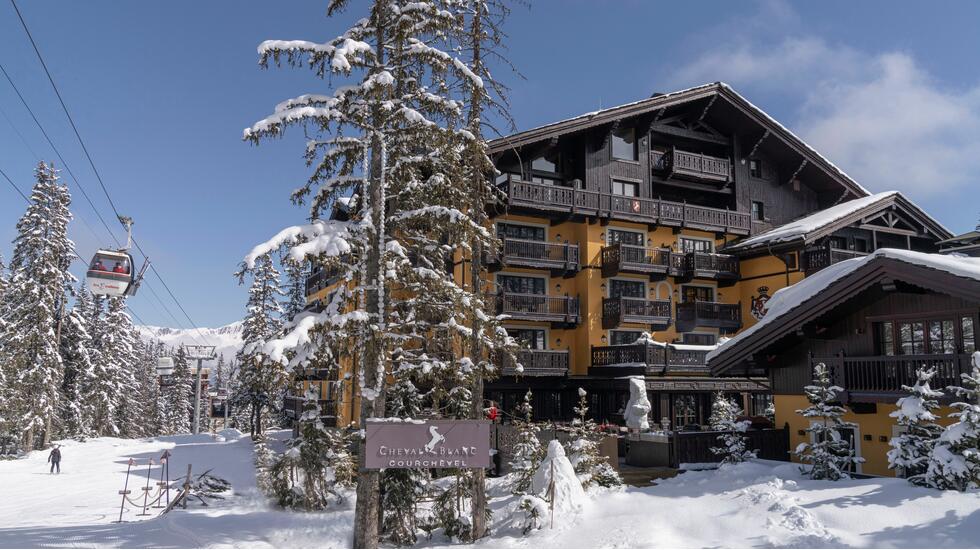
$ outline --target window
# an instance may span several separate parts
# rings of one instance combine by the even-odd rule
[[[706,302],[714,302],[714,288],[710,287],[683,285],[682,288],[682,301],[686,303],[699,301]]]
[[[531,162],[531,170],[535,171],[548,172],[556,175],[558,172],[559,157],[557,153],[547,153],[533,159]]]
[[[621,128],[613,132],[612,137],[612,155],[614,159],[638,161],[638,152],[636,136],[634,128]]]
[[[755,394],[751,394],[751,401],[750,403],[752,416],[765,416],[769,408],[773,402],[772,395],[767,393],[759,393]]]
[[[642,281],[638,281],[617,279],[610,280],[609,292],[611,298],[627,297],[634,298],[645,298],[646,283]]]
[[[680,237],[677,241],[682,252],[686,253],[693,252],[700,252],[709,253],[713,252],[713,242],[710,240],[685,237]]]
[[[893,324],[892,322],[881,322],[874,324],[874,328],[877,354],[889,356],[895,355]]]
[[[830,248],[837,250],[847,250],[848,248],[847,241],[846,237],[833,236],[828,238]]]
[[[749,159],[749,173],[751,177],[758,178],[762,178],[762,161],[759,159]]]
[[[954,324],[952,320],[933,320],[928,322],[929,329],[928,333],[929,341],[929,353],[936,354],[951,354],[956,353],[956,346],[954,330]]]
[[[716,335],[708,333],[684,333],[682,336],[682,343],[690,345],[705,345],[707,346],[716,344]]]
[[[925,322],[904,322],[899,324],[899,334],[901,349],[903,355],[925,354]]]
[[[626,345],[635,343],[642,335],[642,331],[614,330],[610,332],[610,341],[612,345]]]
[[[503,292],[521,294],[532,294],[545,295],[545,279],[538,277],[531,277],[507,275],[497,275],[497,282]]]
[[[688,395],[675,395],[673,404],[674,412],[673,425],[675,430],[681,430],[687,426],[698,425],[697,404],[697,400],[695,395],[686,394]]]
[[[638,197],[639,184],[635,182],[628,182],[617,180],[612,180],[612,194],[617,195],[633,197]]]
[[[507,334],[517,340],[519,345],[527,349],[542,350],[546,349],[545,333],[545,329],[525,328],[506,328]]]
[[[644,234],[642,233],[631,231],[615,229],[607,229],[607,240],[608,244],[621,244],[639,246],[644,246]]]
[[[763,202],[759,201],[752,201],[751,206],[751,216],[752,220],[757,221],[765,221],[765,215],[764,206]]]
[[[962,346],[964,353],[974,353],[977,349],[975,333],[974,320],[972,317],[962,317],[961,322]]]
[[[538,241],[545,241],[545,228],[536,226],[530,226],[507,223],[497,223],[497,236],[500,238],[520,239]]]
[[[796,252],[790,252],[783,256],[787,269],[794,270],[798,268],[798,257]]]
[[[858,252],[865,253],[870,252],[870,248],[868,240],[864,238],[854,238],[855,251]]]

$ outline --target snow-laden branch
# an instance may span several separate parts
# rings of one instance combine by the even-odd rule
[[[340,72],[349,72],[352,68],[351,59],[360,64],[364,55],[373,51],[371,45],[365,42],[348,38],[340,38],[331,43],[319,43],[303,40],[265,40],[257,47],[258,54],[264,58],[268,56],[283,52],[296,54],[307,53],[318,56],[326,56],[330,58],[330,66],[333,71]]]
[[[366,322],[370,317],[364,310],[354,310],[346,313],[333,313],[326,311],[319,313],[304,313],[297,317],[292,326],[281,338],[270,340],[255,346],[255,349],[249,351],[258,352],[274,362],[285,364],[289,363],[288,352],[297,350],[312,343],[311,331],[321,325],[327,325],[333,328],[339,329],[353,322]]]
[[[265,242],[255,246],[243,261],[248,269],[253,269],[257,259],[286,245],[296,244],[289,249],[288,255],[290,259],[299,263],[309,256],[320,255],[339,256],[350,252],[352,248],[350,242],[353,236],[354,224],[350,222],[317,220],[309,224],[287,227]]]

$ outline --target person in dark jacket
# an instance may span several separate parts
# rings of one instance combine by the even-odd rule
[[[48,460],[51,464],[50,473],[54,473],[57,468],[57,474],[60,474],[60,470],[61,452],[59,447],[55,446],[49,455]]]

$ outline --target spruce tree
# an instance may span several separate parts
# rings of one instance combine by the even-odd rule
[[[380,536],[386,541],[398,546],[409,546],[417,543],[418,512],[417,503],[425,494],[429,476],[428,470],[414,469],[387,469],[383,474],[382,483],[385,489],[382,495],[383,522]],[[418,419],[423,412],[423,405],[420,393],[412,379],[414,374],[412,364],[402,368],[396,368],[394,375],[395,379],[386,401],[387,415],[392,418],[411,419]]]
[[[574,409],[576,417],[573,421],[570,440],[566,447],[566,453],[584,489],[593,485],[608,488],[622,485],[622,481],[615,469],[610,465],[605,456],[600,453],[599,446],[601,435],[595,422],[588,414],[588,408],[587,392],[582,388],[578,388],[579,402]]]
[[[518,432],[510,464],[513,479],[512,492],[517,495],[525,494],[530,490],[533,478],[538,466],[544,455],[544,450],[538,438],[539,428],[533,420],[532,393],[529,389],[515,413],[516,420],[515,425]]]
[[[31,450],[50,441],[59,407],[59,395],[63,377],[63,365],[59,351],[59,338],[69,290],[75,279],[69,272],[73,245],[67,234],[68,225],[72,217],[69,208],[71,199],[67,187],[59,183],[59,177],[54,168],[41,162],[35,170],[35,182],[26,212],[18,222],[10,268],[11,275],[0,306],[0,315],[4,319],[0,365],[4,372],[3,410],[0,414],[5,424],[1,431],[18,436],[24,449]]]
[[[251,270],[242,270],[237,274],[241,281],[248,274],[252,275],[246,314],[242,330],[243,346],[238,355],[240,366],[238,377],[240,396],[236,401],[250,410],[249,430],[252,436],[264,433],[263,417],[275,399],[288,385],[288,374],[283,364],[269,359],[260,349],[265,343],[282,335],[280,275],[269,253],[258,258]]]
[[[182,434],[191,432],[191,414],[193,391],[193,377],[184,347],[179,347],[174,356],[174,369],[169,386],[165,388],[164,395],[166,416],[165,420],[166,432],[173,434]]]
[[[723,446],[710,449],[715,454],[722,457],[721,464],[737,464],[756,457],[756,451],[747,449],[747,438],[743,435],[751,424],[748,420],[738,421],[737,418],[742,408],[735,402],[725,397],[723,393],[719,391],[715,395],[712,405],[712,410],[709,423],[712,430],[725,432],[717,437]]]
[[[225,359],[223,354],[218,356],[215,368],[214,385],[216,389],[227,389],[227,380]]]
[[[138,343],[130,316],[125,310],[127,297],[117,296],[107,298],[107,306],[102,327],[100,346],[100,358],[109,381],[104,385],[106,391],[112,393],[115,406],[112,411],[109,426],[111,431],[105,435],[118,435],[122,437],[135,437],[140,435],[143,409],[140,399],[136,373],[139,363],[137,348]]]
[[[97,387],[96,372],[92,356],[93,348],[93,339],[89,331],[89,323],[93,306],[91,296],[83,284],[78,292],[75,303],[63,322],[61,343],[61,353],[64,364],[64,375],[61,388],[61,399],[59,404],[60,436],[83,439],[96,435],[94,395]]]
[[[840,434],[842,429],[856,429],[856,424],[840,420],[846,411],[843,407],[836,405],[837,395],[843,388],[831,384],[829,369],[821,362],[814,367],[814,383],[804,387],[810,406],[796,412],[812,422],[805,432],[813,438],[814,443],[801,443],[795,451],[802,463],[811,465],[810,469],[800,468],[803,473],[816,480],[836,480],[849,478],[848,471],[865,460],[856,456],[850,442]]]
[[[890,417],[895,418],[898,426],[905,428],[904,433],[890,440],[891,448],[887,454],[890,469],[899,470],[909,482],[915,485],[928,485],[925,474],[929,458],[937,439],[944,429],[935,422],[937,417],[933,412],[939,405],[938,401],[943,395],[942,391],[933,390],[929,383],[936,373],[935,369],[919,368],[917,372],[917,382],[912,386],[903,385],[903,390],[910,394],[901,398],[896,402],[897,410],[890,413]]]
[[[962,385],[949,387],[950,392],[965,400],[951,404],[955,410],[950,416],[958,420],[944,429],[935,444],[930,455],[925,476],[925,483],[935,488],[965,491],[980,488],[980,352],[973,352],[971,373],[961,373]]]

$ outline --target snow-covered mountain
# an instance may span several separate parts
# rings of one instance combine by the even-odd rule
[[[238,321],[219,328],[180,329],[154,326],[138,326],[137,329],[147,338],[158,340],[169,346],[202,344],[216,346],[215,350],[216,354],[223,355],[226,362],[232,360],[242,345],[242,322]]]

